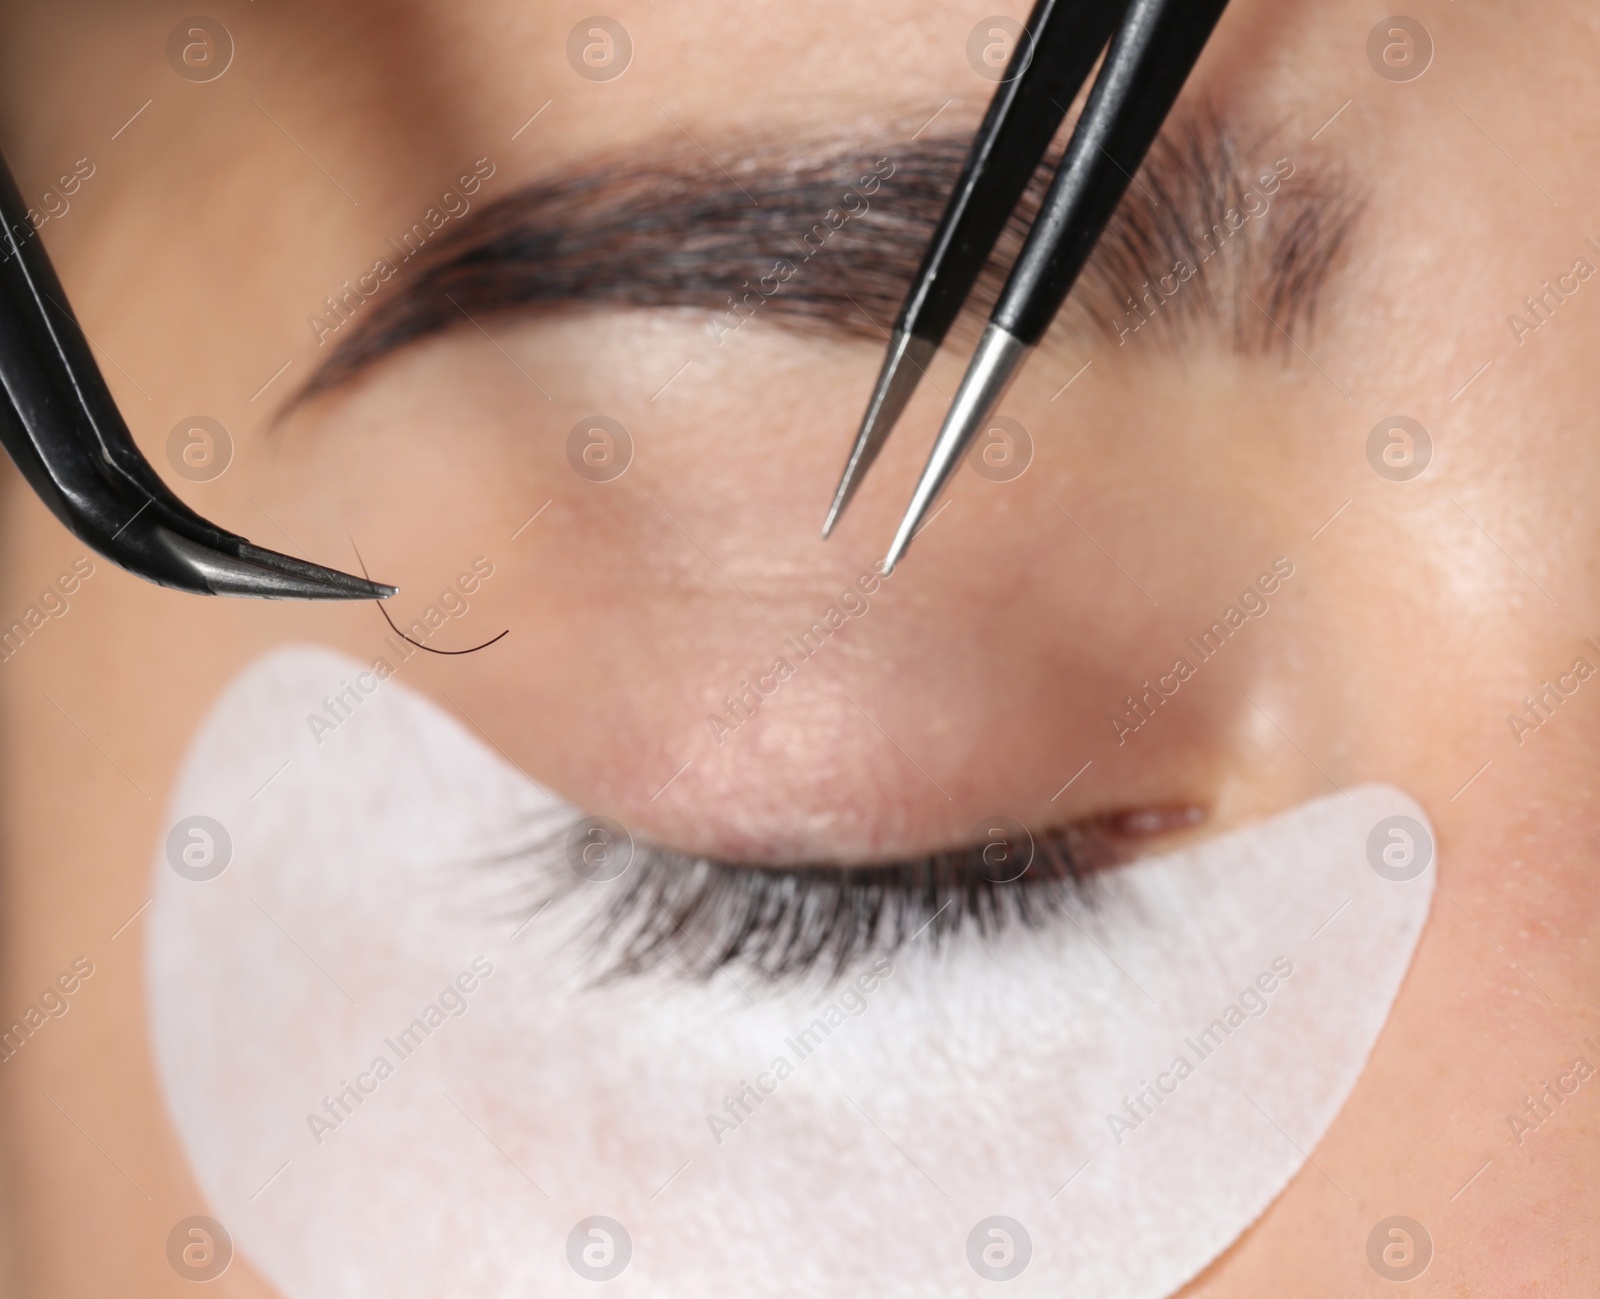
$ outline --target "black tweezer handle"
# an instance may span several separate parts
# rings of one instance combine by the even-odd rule
[[[977,133],[958,180],[913,281],[914,289],[902,307],[896,328],[939,345],[953,323],[1071,104],[1128,6],[1128,0],[1037,0]]]
[[[384,598],[395,589],[263,549],[206,521],[171,492],[138,450],[112,398],[4,161],[0,159],[0,430],[0,441],[36,494],[72,533],[107,559],[157,584],[199,593],[279,598],[343,599]]]
[[[134,510],[151,494],[177,511],[187,510],[136,452],[133,457],[99,437],[88,411],[91,406],[116,408],[69,307],[63,289],[26,214],[27,209],[7,168],[0,178],[0,219],[6,228],[0,238],[0,382],[10,399],[11,410],[2,410],[5,446],[37,494],[69,528],[109,536],[129,521],[120,510],[126,490],[135,489]],[[125,481],[108,497],[103,478],[108,467]]]
[[[1057,313],[1149,149],[1225,7],[1228,0],[1133,0],[1123,27],[1116,33],[1061,165],[992,315],[992,323],[1029,346],[1036,345]]]

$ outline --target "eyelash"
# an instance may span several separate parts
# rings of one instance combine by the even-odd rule
[[[835,980],[873,956],[895,952],[915,938],[937,947],[966,929],[991,939],[1014,925],[1036,930],[1052,920],[1069,897],[1084,897],[1086,879],[1114,857],[1093,827],[1074,826],[1032,839],[1032,856],[1020,877],[1007,880],[1016,865],[997,867],[984,857],[994,843],[932,853],[903,862],[853,867],[810,865],[783,867],[742,866],[637,843],[625,873],[608,883],[592,882],[568,867],[562,851],[569,834],[549,834],[501,860],[518,871],[518,898],[510,905],[511,919],[528,920],[555,903],[594,896],[593,889],[611,890],[577,930],[598,983],[661,971],[704,982],[720,971],[738,969],[769,983],[803,980],[812,975]]]

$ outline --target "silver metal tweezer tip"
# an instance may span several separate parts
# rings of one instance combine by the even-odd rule
[[[924,516],[960,463],[962,456],[1004,395],[1007,387],[1031,348],[998,325],[988,324],[941,428],[882,568],[886,575],[892,571],[921,524]]]
[[[184,589],[216,595],[276,599],[349,600],[390,598],[398,588],[351,575],[256,546],[236,537],[221,545],[208,544],[182,535],[154,520],[146,527],[143,518],[104,554],[145,577]]]
[[[859,431],[822,530],[822,538],[827,538],[899,419],[939,345],[907,331],[896,331],[887,352]]]

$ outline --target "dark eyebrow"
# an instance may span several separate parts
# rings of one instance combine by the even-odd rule
[[[289,404],[293,406],[346,384],[400,348],[443,331],[497,316],[573,308],[677,308],[704,311],[708,336],[720,339],[747,319],[767,316],[794,327],[875,340],[886,337],[966,153],[965,135],[921,139],[881,152],[837,146],[747,148],[728,171],[697,148],[676,145],[605,158],[538,180],[464,214],[413,251],[389,241],[391,271],[369,296],[352,288],[317,330],[331,350]],[[1240,351],[1287,352],[1313,320],[1322,289],[1337,265],[1362,203],[1327,157],[1244,157],[1214,113],[1201,109],[1170,123],[1131,185],[1056,326],[1097,333],[1112,341],[1180,345],[1201,322]],[[1053,167],[1047,161],[1020,206],[968,305],[986,314],[1033,218]]]

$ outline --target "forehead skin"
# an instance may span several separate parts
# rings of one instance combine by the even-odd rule
[[[1241,128],[1247,160],[1339,169],[1367,203],[1312,330],[1275,356],[1241,356],[1223,340],[1056,343],[1034,358],[1003,408],[1033,433],[1034,463],[1005,485],[962,470],[941,513],[863,616],[720,744],[706,722],[882,554],[971,342],[954,338],[834,539],[816,533],[881,354],[871,342],[799,335],[758,319],[720,346],[698,310],[466,322],[273,427],[271,411],[323,356],[306,319],[485,157],[493,195],[606,152],[691,146],[734,173],[749,135],[877,140],[888,157],[942,106],[941,126],[971,129],[991,89],[967,65],[965,40],[986,5],[614,5],[634,41],[634,63],[613,83],[581,80],[566,61],[566,35],[588,9],[540,4],[218,7],[238,44],[234,67],[206,86],[180,80],[161,55],[176,10],[12,5],[4,58],[4,146],[25,196],[42,195],[80,157],[96,172],[42,233],[141,447],[165,474],[168,430],[198,412],[233,431],[238,459],[212,484],[174,483],[199,510],[258,541],[348,568],[353,540],[373,575],[403,585],[391,612],[404,626],[480,555],[496,570],[440,644],[510,636],[483,655],[407,663],[405,679],[459,713],[539,781],[679,847],[733,856],[870,858],[947,845],[999,811],[1042,825],[1140,805],[1197,802],[1218,829],[1366,779],[1397,783],[1427,805],[1440,831],[1441,895],[1399,1003],[1358,1089],[1307,1170],[1191,1295],[1365,1293],[1365,1233],[1392,1212],[1426,1221],[1439,1251],[1418,1293],[1578,1292],[1595,1281],[1583,1253],[1598,1110],[1571,1105],[1520,1148],[1506,1141],[1506,1114],[1581,1051],[1595,1005],[1594,704],[1584,687],[1520,744],[1506,720],[1599,637],[1593,379],[1600,283],[1583,283],[1521,342],[1506,321],[1600,241],[1595,96],[1586,89],[1600,34],[1581,7],[1419,5],[1435,63],[1410,84],[1381,79],[1366,60],[1372,5],[1235,0],[1191,88]],[[4,666],[5,1004],[19,1007],[80,951],[100,970],[72,1025],[3,1082],[23,1272],[39,1294],[167,1284],[163,1231],[199,1202],[149,1081],[135,927],[108,938],[145,900],[143,873],[175,762],[215,689],[264,647],[308,639],[371,658],[388,632],[373,609],[207,603],[152,590],[102,564],[48,644]],[[1280,555],[1296,570],[1262,616],[1124,744],[1109,720]],[[11,477],[0,557],[5,616],[23,608],[80,552]],[[635,461],[614,483],[581,479],[566,458],[569,429],[601,413],[633,432]],[[1410,483],[1380,477],[1367,457],[1369,430],[1400,413],[1431,431],[1431,467]],[[267,1294],[241,1264],[225,1280],[238,1295]]]

